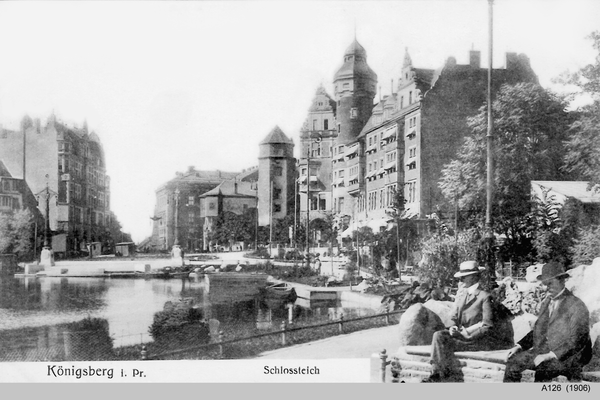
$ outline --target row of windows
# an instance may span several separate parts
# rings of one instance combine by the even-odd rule
[[[0,208],[5,209],[17,210],[20,209],[20,205],[19,198],[10,196],[0,195]]]
[[[18,192],[19,190],[19,180],[7,178],[2,178],[1,182],[2,184],[1,188],[3,192]]]
[[[320,125],[319,127],[318,121],[317,119],[313,119],[312,130],[321,130]],[[322,130],[328,130],[329,128],[329,121],[328,119],[324,119],[323,122],[323,126]],[[322,103],[319,103],[319,105],[322,105]]]

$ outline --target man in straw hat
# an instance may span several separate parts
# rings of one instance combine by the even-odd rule
[[[485,268],[480,268],[475,261],[465,261],[459,265],[459,270],[454,276],[460,279],[464,289],[456,296],[452,318],[453,325],[447,329],[434,333],[430,361],[433,371],[428,381],[432,382],[451,381],[461,381],[461,373],[458,361],[454,355],[454,351],[472,351],[493,350],[509,348],[513,345],[513,337],[512,330],[507,330],[494,325],[496,319],[494,315],[494,300],[489,292],[482,290],[479,286],[480,274]]]
[[[504,382],[519,382],[521,378],[521,372],[527,369],[535,370],[535,382],[549,381],[556,376],[563,375],[570,380],[580,380],[583,366],[591,360],[592,350],[589,323],[589,311],[584,303],[565,288],[565,281],[569,276],[562,265],[552,262],[542,266],[541,274],[537,279],[548,288],[548,295],[541,305],[539,314],[532,331],[521,340],[508,354]]]

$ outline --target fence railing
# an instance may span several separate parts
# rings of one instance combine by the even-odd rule
[[[389,325],[391,316],[403,314],[407,309],[400,310],[392,311],[366,316],[345,319],[343,314],[336,320],[318,324],[303,326],[298,326],[288,325],[285,320],[281,322],[279,330],[253,335],[225,340],[223,331],[219,331],[218,334],[211,337],[211,342],[204,344],[191,346],[179,349],[152,354],[148,354],[147,347],[143,344],[140,355],[142,360],[146,360],[161,359],[178,355],[185,353],[190,353],[213,348],[218,348],[218,358],[223,357],[223,347],[237,343],[271,336],[280,336],[280,341],[282,346],[288,345],[288,336],[293,333],[305,330],[313,330],[330,326],[338,325],[338,334],[345,334],[344,324],[378,318],[385,318],[386,325]]]

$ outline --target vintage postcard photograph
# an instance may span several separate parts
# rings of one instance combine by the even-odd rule
[[[600,378],[600,2],[590,0],[401,0],[393,1],[26,1],[0,2],[0,356],[0,383],[343,383],[415,383],[410,390],[430,390],[448,383],[521,383],[533,395],[549,392],[590,392]]]

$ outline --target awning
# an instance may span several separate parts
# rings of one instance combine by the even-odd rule
[[[306,176],[302,176],[298,178],[297,181],[299,183],[305,183],[307,179],[307,177]]]
[[[412,129],[408,132],[407,132],[405,136],[408,137],[412,136],[416,136],[416,130],[414,129]]]
[[[310,176],[310,180],[311,184],[313,182],[318,182],[318,177],[316,176]]]
[[[332,183],[337,186],[341,184],[343,184],[344,180],[344,178],[339,178],[337,179]]]
[[[389,219],[390,218],[379,218],[381,219],[377,219],[369,221],[368,220],[367,226],[371,228],[372,229],[374,233],[379,233],[380,229],[387,226]]]
[[[343,231],[340,236],[343,238],[351,237],[353,232],[357,230],[360,225],[355,221],[353,221],[346,230]]]
[[[396,161],[392,161],[392,162],[387,163],[384,168],[386,170],[388,170],[396,167]]]
[[[354,180],[358,181],[359,178],[358,175],[359,174],[352,176],[349,178],[349,182],[356,181]]]
[[[339,154],[335,157],[334,157],[333,161],[343,161],[345,156],[342,152],[342,154]]]
[[[391,128],[387,129],[383,136],[383,139],[387,139],[391,137],[396,135],[397,131],[397,127],[395,126]]]
[[[376,173],[376,175],[381,175],[385,174],[385,167],[384,169],[383,167],[379,169]]]
[[[377,150],[377,142],[376,140],[373,144],[367,147],[366,152],[368,154]]]
[[[359,144],[355,145],[355,146],[345,153],[345,157],[351,157],[353,155],[357,154],[358,150],[358,145]]]

